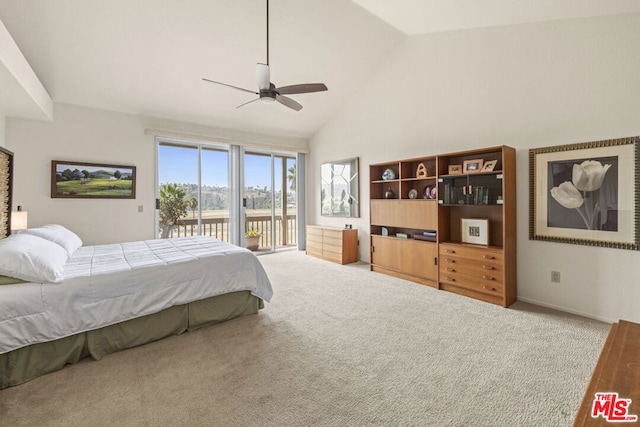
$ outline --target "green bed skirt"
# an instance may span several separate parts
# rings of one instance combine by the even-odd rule
[[[213,297],[183,305],[171,307],[160,312],[90,331],[48,342],[28,346],[0,355],[0,389],[21,384],[42,375],[60,370],[67,364],[77,363],[81,359],[89,356],[98,361],[105,355],[151,342],[170,336],[212,325],[249,314],[254,314],[264,307],[264,302],[247,291],[241,291]]]

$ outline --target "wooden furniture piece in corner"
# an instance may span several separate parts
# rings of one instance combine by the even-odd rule
[[[370,204],[371,270],[399,277],[506,307],[517,300],[516,281],[516,194],[515,149],[506,145],[370,165]],[[487,243],[482,245],[463,242],[462,219],[488,219]]]
[[[306,254],[342,264],[357,262],[357,256],[358,238],[357,229],[343,229],[339,228],[313,225],[309,225],[306,229]]]
[[[439,285],[441,289],[507,307],[517,300],[516,277],[516,192],[515,149],[506,145],[481,149],[438,155],[438,204],[439,270]],[[483,245],[464,243],[462,219],[488,219],[487,243]],[[476,164],[480,167],[476,170],[464,165]],[[462,166],[460,173],[452,173],[458,166]],[[489,168],[482,167],[489,163]]]
[[[574,427],[612,425],[602,416],[592,417],[593,404],[596,393],[618,393],[618,399],[631,399],[631,403],[627,407],[627,415],[636,415],[640,423],[640,324],[625,321],[621,321],[612,325],[588,386],[586,390],[574,421]]]
[[[426,239],[425,233],[435,233],[437,229],[436,169],[437,165],[436,156],[432,156],[385,163],[370,165],[370,198],[371,248],[371,270],[438,288],[437,249],[435,234],[431,234],[431,241],[414,239],[414,235]]]

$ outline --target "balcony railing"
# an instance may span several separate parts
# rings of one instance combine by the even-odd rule
[[[297,246],[297,215],[286,215],[284,222],[281,215],[275,215],[275,233],[274,238],[276,247]],[[200,235],[214,237],[222,241],[229,242],[229,217],[217,217],[215,218],[202,218],[201,223],[201,231]],[[253,216],[247,215],[245,225],[245,230],[256,230],[261,233],[260,246],[262,247],[271,248],[272,244],[271,225],[272,217],[268,215]],[[180,220],[179,224],[173,227],[170,232],[169,237],[186,237],[199,235],[198,230],[198,223],[197,219],[185,219]]]

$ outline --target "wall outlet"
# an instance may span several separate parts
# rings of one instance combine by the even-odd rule
[[[143,205],[138,205],[138,213],[143,213],[144,209]]]
[[[551,271],[551,282],[558,283],[560,283],[560,272],[558,271]]]

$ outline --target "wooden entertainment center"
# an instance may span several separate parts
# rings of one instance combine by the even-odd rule
[[[507,307],[516,301],[516,194],[515,149],[506,145],[488,148],[422,157],[370,165],[370,206],[371,270],[414,281],[426,285]]]

